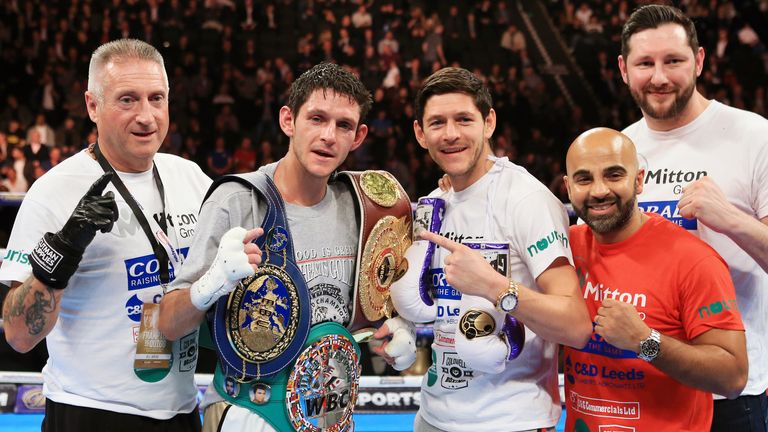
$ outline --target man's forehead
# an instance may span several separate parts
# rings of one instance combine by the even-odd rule
[[[446,93],[433,95],[428,98],[425,104],[424,110],[425,116],[432,114],[459,113],[479,113],[480,111],[475,105],[473,98],[469,94],[458,92]]]
[[[628,42],[629,48],[629,56],[642,56],[673,51],[683,51],[690,52],[691,50],[686,31],[681,25],[673,23],[667,23],[654,28],[645,29],[634,34],[630,37]]]
[[[338,92],[336,90],[328,88],[320,88],[312,91],[304,104],[300,107],[299,111],[306,109],[313,110],[321,109],[324,110],[328,110],[336,108],[353,109],[359,113],[360,106],[356,100],[350,95]]]

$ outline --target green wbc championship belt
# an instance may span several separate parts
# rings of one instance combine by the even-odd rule
[[[223,374],[220,368],[216,369],[213,382],[218,394],[229,402],[246,408],[262,417],[276,430],[282,432],[296,431],[301,432],[345,432],[351,430],[353,413],[357,397],[360,373],[359,359],[360,349],[350,333],[340,324],[333,322],[325,322],[313,326],[299,356],[292,366],[272,375],[245,384]]]
[[[213,184],[207,195],[223,182],[236,181],[258,192],[266,205],[266,214],[261,225],[265,234],[254,241],[263,252],[261,263],[253,276],[243,279],[228,296],[222,296],[208,314],[208,318],[213,340],[224,374],[242,382],[275,374],[293,362],[299,354],[309,332],[310,324],[310,298],[306,284],[294,260],[294,253],[283,201],[272,180],[265,173],[255,172],[242,175],[223,176]]]

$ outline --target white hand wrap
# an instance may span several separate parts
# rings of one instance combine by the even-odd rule
[[[222,237],[216,257],[206,273],[190,287],[190,296],[192,304],[199,310],[206,311],[220,297],[229,293],[236,287],[240,280],[254,274],[254,269],[248,261],[248,257],[244,250],[244,245],[243,241],[247,232],[243,227],[235,227],[226,232]]]
[[[492,303],[481,297],[465,295],[462,295],[460,306],[460,319],[455,334],[455,347],[460,358],[466,362],[471,369],[488,373],[496,374],[504,370],[506,361],[510,351],[510,347],[504,338],[500,337],[500,333],[504,325],[506,314],[498,311]],[[462,325],[466,327],[462,333]],[[477,318],[473,323],[472,318]],[[492,327],[486,327],[492,323]],[[467,327],[471,329],[467,332]]]
[[[413,364],[416,358],[416,344],[415,325],[399,316],[388,319],[385,323],[388,327],[392,335],[392,338],[384,350],[387,355],[394,358],[394,362],[393,368],[399,371],[405,370]]]
[[[429,242],[424,240],[416,240],[405,253],[405,258],[408,263],[408,269],[401,279],[393,283],[390,287],[390,294],[396,311],[404,318],[412,322],[423,323],[434,321],[437,313],[437,306],[434,302],[430,305],[425,304],[420,293],[420,282],[423,272],[422,268],[425,260]]]

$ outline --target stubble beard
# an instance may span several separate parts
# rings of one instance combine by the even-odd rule
[[[637,193],[635,192],[629,200],[623,202],[614,195],[615,202],[617,207],[617,211],[610,215],[594,216],[590,215],[588,206],[586,201],[582,207],[573,204],[574,213],[581,219],[596,233],[603,235],[612,233],[618,231],[628,224],[632,216],[635,205]]]
[[[647,90],[654,88],[650,83],[638,92],[629,85],[631,95],[646,116],[656,120],[670,120],[679,117],[685,109],[689,102],[692,96],[696,86],[696,77],[694,73],[693,79],[690,85],[675,94],[675,98],[672,105],[667,110],[655,109],[648,99]],[[663,86],[659,89],[665,89]]]

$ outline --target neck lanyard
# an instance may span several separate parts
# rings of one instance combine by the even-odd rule
[[[105,172],[109,172],[113,174],[111,181],[117,190],[132,210],[151,245],[155,255],[159,262],[160,280],[163,285],[168,284],[170,280],[169,273],[169,258],[167,252],[158,242],[150,227],[147,219],[139,204],[128,190],[114,169],[106,159],[100,150],[98,142],[93,146],[93,151],[99,164]],[[164,187],[155,164],[153,162],[153,177],[160,194],[162,207],[160,218],[158,222],[164,234],[167,233],[167,226],[165,216],[165,200]]]

